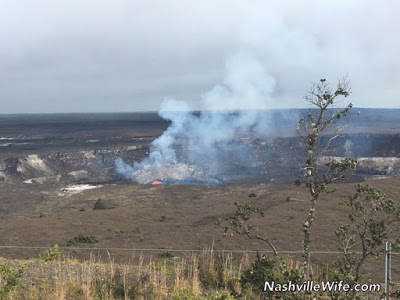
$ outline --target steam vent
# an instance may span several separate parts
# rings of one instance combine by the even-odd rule
[[[27,184],[50,184],[54,183],[71,184],[137,183],[142,184],[187,184],[218,185],[236,181],[267,182],[292,182],[301,173],[305,157],[303,141],[295,131],[297,119],[308,110],[283,110],[258,113],[256,119],[244,130],[231,130],[235,119],[244,117],[236,113],[202,116],[198,113],[185,116],[188,123],[183,123],[184,128],[175,128],[173,122],[167,121],[154,114],[93,115],[89,122],[83,116],[66,115],[62,118],[50,115],[46,119],[33,115],[28,118],[19,116],[8,116],[3,121],[2,136],[0,142],[0,180],[8,182],[23,182]],[[332,157],[354,157],[358,159],[358,163],[355,180],[373,176],[394,176],[400,174],[400,114],[394,110],[383,110],[363,109],[352,112],[347,119],[336,125],[341,129],[340,136],[333,141],[329,149],[321,159],[321,166]],[[226,128],[220,126],[218,131],[212,131],[206,127],[200,132],[202,118],[210,124],[212,118],[225,119],[228,124]],[[329,132],[322,139],[322,145],[333,135]],[[174,128],[166,131],[169,126]],[[196,121],[196,127],[191,126]]]

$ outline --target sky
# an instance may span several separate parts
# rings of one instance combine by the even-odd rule
[[[233,106],[222,98],[208,96],[221,86],[229,90],[233,81],[240,89],[257,87],[261,90],[251,107],[256,109],[306,107],[304,97],[313,82],[325,77],[334,88],[338,78],[348,75],[353,95],[348,99],[359,107],[400,108],[400,17],[400,1],[344,0],[283,0],[277,1],[239,0],[146,0],[0,0],[0,113],[128,112],[137,111],[158,111],[166,98],[184,101],[189,109],[245,109],[253,93],[240,93]],[[269,95],[263,103],[263,90]],[[259,80],[258,75],[269,80]]]

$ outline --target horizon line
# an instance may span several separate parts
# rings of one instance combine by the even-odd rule
[[[4,113],[0,113],[0,116],[7,115],[63,115],[70,114],[68,115],[74,114],[78,115],[89,114],[130,114],[134,113],[153,114],[158,114],[161,110],[155,111],[157,110],[146,110],[142,111],[120,111],[98,112],[39,112],[26,112]],[[229,109],[223,110],[219,109],[215,110],[206,109],[200,110],[167,110],[170,112],[187,112],[198,113],[204,111],[236,112],[241,111],[265,111],[276,110],[274,111],[281,110],[299,110],[314,109],[318,108],[297,107],[299,108],[276,108],[254,109]],[[358,109],[359,110],[375,110],[373,109],[380,110],[400,110],[400,108],[376,107],[352,107],[352,110]],[[329,109],[335,109],[334,107]]]

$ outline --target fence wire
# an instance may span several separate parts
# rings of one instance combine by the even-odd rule
[[[202,252],[208,249],[180,249],[158,248],[126,248],[104,247],[60,247],[59,245],[58,250],[81,250],[104,251],[132,251],[155,252],[161,251],[180,252]],[[271,250],[238,250],[220,249],[216,249],[212,248],[212,251],[218,253],[255,253],[259,252],[266,253],[275,253]],[[53,247],[49,246],[20,246],[4,245],[0,247],[0,249],[49,249]],[[310,254],[341,254],[344,252],[336,251],[311,251]],[[289,250],[277,250],[278,253],[285,254],[303,254],[303,251]],[[362,251],[354,251],[353,254],[362,254]],[[392,255],[400,255],[400,252],[391,252]]]

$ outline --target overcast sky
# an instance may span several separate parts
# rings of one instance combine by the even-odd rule
[[[352,88],[351,101],[358,107],[400,107],[400,0],[302,1],[204,0],[200,1],[182,0],[0,0],[0,113],[157,111],[165,97],[186,101],[191,109],[205,109],[203,96],[217,84],[225,84],[238,70],[230,68],[229,60],[240,52],[260,63],[262,70],[275,83],[270,87],[273,100],[261,107],[284,108],[305,106],[303,98],[311,83],[325,77],[334,84],[338,77],[348,74]],[[213,99],[219,108],[224,108],[223,100]]]

